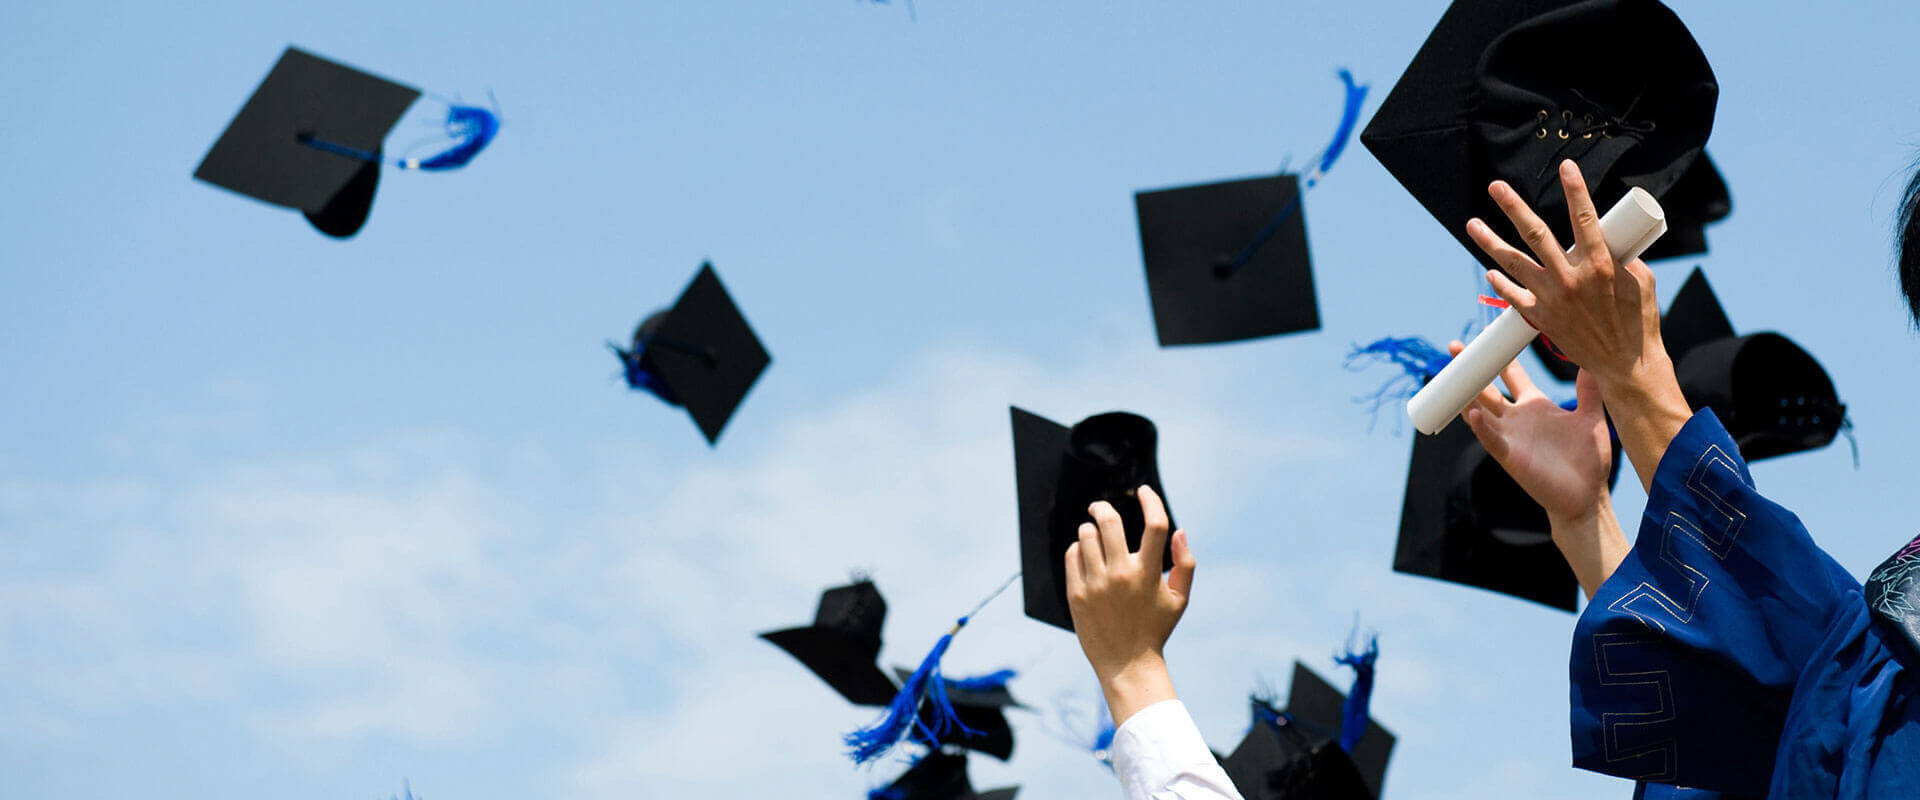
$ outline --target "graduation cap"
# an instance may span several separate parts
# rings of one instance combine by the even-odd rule
[[[1303,175],[1286,174],[1135,193],[1135,206],[1158,341],[1163,346],[1227,342],[1316,329],[1320,326],[1307,243],[1303,197],[1338,159],[1351,137],[1369,87],[1357,84],[1349,70],[1339,70],[1345,98],[1341,119],[1331,142]]]
[[[405,170],[442,171],[463,167],[489,145],[501,126],[497,112],[491,108],[448,101],[444,129],[449,141],[432,155],[385,159],[382,143],[402,115],[421,94],[419,90],[289,47],[214,145],[195,172],[197,178],[268,203],[301,210],[315,228],[332,237],[347,238],[358,232],[369,215],[383,162]]]
[[[1078,525],[1091,520],[1086,508],[1096,501],[1108,501],[1123,520],[1130,549],[1139,550],[1145,523],[1137,496],[1138,487],[1145,484],[1165,499],[1156,461],[1157,431],[1151,420],[1131,413],[1113,412],[1097,415],[1068,428],[1017,407],[1010,407],[1017,485],[1025,610],[1028,617],[1069,630],[1074,630],[1066,598],[1064,558],[1068,547],[1078,540]],[[1172,569],[1170,548],[1162,556],[1163,571]],[[1176,529],[1169,504],[1170,530]]]
[[[772,359],[709,263],[705,263],[673,307],[650,315],[635,329],[629,349],[608,344],[622,362],[625,379],[631,388],[648,391],[671,405],[684,406],[711,445]]]
[[[1711,408],[1737,444],[1743,457],[1750,461],[1821,448],[1831,443],[1844,424],[1846,410],[1826,372],[1810,354],[1786,337],[1771,331],[1738,336],[1702,271],[1696,268],[1675,296],[1662,320],[1662,335],[1685,397],[1692,409]]]
[[[1547,514],[1483,448],[1467,425],[1450,425],[1436,435],[1416,434],[1409,468],[1393,568],[1396,572],[1424,576],[1482,588],[1569,611],[1575,610],[1580,591],[1577,580],[1551,539]],[[1620,457],[1618,441],[1614,443],[1612,483],[1618,476]]]
[[[1465,231],[1467,220],[1478,216],[1509,242],[1519,241],[1510,223],[1486,194],[1487,184],[1505,179],[1564,243],[1573,241],[1556,165],[1567,158],[1577,162],[1599,208],[1608,208],[1634,186],[1662,199],[1699,159],[1711,129],[1719,90],[1709,63],[1682,21],[1657,0],[1454,0],[1359,138],[1381,163],[1461,244],[1490,270],[1499,266],[1472,244]]]
[[[867,706],[884,706],[891,702],[898,687],[876,664],[881,642],[881,632],[886,613],[886,603],[875,585],[864,578],[849,585],[831,588],[822,593],[813,625],[761,633],[761,637],[791,654],[850,702]]]
[[[1014,747],[1012,728],[1004,712],[1008,707],[1021,707],[1003,683],[996,686],[970,687],[968,681],[948,680],[944,689],[955,712],[955,720],[962,727],[943,739],[941,743],[979,752],[1005,761],[1011,757]],[[913,675],[910,669],[894,667],[894,675],[902,685]],[[924,719],[932,710],[924,705],[920,711]]]
[[[1227,342],[1320,328],[1298,176],[1288,174],[1135,193],[1135,203],[1144,262],[1159,343],[1163,346]],[[1235,269],[1227,269],[1244,253],[1245,262]]]
[[[195,171],[196,178],[272,204],[301,210],[317,230],[337,238],[351,237],[362,227],[370,211],[381,167],[378,157],[385,137],[420,94],[419,90],[328,60],[289,46]],[[350,153],[372,153],[373,161]]]
[[[1724,219],[1730,214],[1731,206],[1727,184],[1704,151],[1662,201],[1662,207],[1666,212],[1669,228],[1642,257],[1646,262],[1704,254],[1708,249],[1705,227]],[[1575,381],[1579,367],[1551,352],[1545,339],[1536,339],[1532,346],[1549,374],[1562,383]]]
[[[1347,697],[1303,664],[1296,662],[1289,697],[1283,713],[1261,699],[1252,700],[1254,724],[1244,740],[1223,762],[1228,775],[1247,800],[1372,800],[1380,796],[1395,737],[1371,718],[1351,752],[1340,746]]]
[[[869,800],[1013,800],[1019,787],[1010,787],[981,792],[974,791],[966,771],[966,755],[957,753],[949,753],[936,750],[927,754],[914,763],[907,771],[888,785],[868,793]]]

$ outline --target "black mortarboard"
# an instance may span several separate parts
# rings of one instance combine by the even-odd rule
[[[1295,662],[1287,706],[1288,713],[1301,724],[1325,731],[1336,740],[1343,734],[1346,695],[1302,663]],[[1383,786],[1385,773],[1396,739],[1390,732],[1369,717],[1366,730],[1355,745],[1351,754],[1353,762],[1374,795],[1378,796]]]
[[[1371,800],[1380,796],[1395,737],[1372,719],[1350,754],[1339,746],[1344,720],[1345,695],[1297,661],[1284,714],[1259,699],[1252,701],[1254,724],[1244,741],[1222,762],[1230,778],[1248,800]]]
[[[908,770],[887,786],[869,793],[869,800],[1014,800],[1018,787],[1001,788],[984,792],[975,792],[966,773],[966,758],[964,754],[935,751],[927,754],[914,763]]]
[[[1230,780],[1245,800],[1375,800],[1349,755],[1340,748],[1336,739],[1320,731],[1311,731],[1259,700],[1254,700],[1253,725],[1238,746],[1221,763]]]
[[[269,203],[301,210],[315,227],[330,236],[345,238],[357,233],[369,214],[380,171],[378,160],[385,138],[420,91],[289,47],[213,146],[194,173],[196,178]]]
[[[1078,525],[1092,520],[1086,508],[1101,499],[1111,503],[1124,522],[1130,548],[1139,550],[1145,522],[1135,491],[1145,484],[1166,500],[1156,461],[1157,433],[1151,420],[1122,411],[1091,416],[1070,429],[1016,407],[1010,409],[1014,444],[1025,606],[1028,617],[1073,631],[1066,595],[1064,556],[1069,546],[1078,539]],[[1163,569],[1171,569],[1171,549],[1162,555]],[[1172,513],[1168,502],[1170,529]]]
[[[1163,346],[1225,342],[1317,329],[1320,324],[1310,263],[1301,190],[1297,176],[1289,174],[1135,193],[1135,200],[1142,250],[1159,343]]]
[[[1489,269],[1498,266],[1467,238],[1466,221],[1479,216],[1510,242],[1520,241],[1485,189],[1492,180],[1505,179],[1566,244],[1573,240],[1556,167],[1565,158],[1578,163],[1599,209],[1606,209],[1636,185],[1661,199],[1699,157],[1710,133],[1719,89],[1710,65],[1682,21],[1657,0],[1454,0],[1360,137],[1368,149],[1446,229]]]
[[[1550,537],[1550,526],[1545,512],[1483,448],[1467,425],[1451,425],[1434,435],[1416,434],[1408,475],[1393,570],[1487,589],[1569,611],[1575,610],[1579,593],[1578,582]],[[1611,481],[1618,476],[1619,446],[1615,442]]]
[[[941,744],[960,747],[993,756],[1003,761],[1011,757],[1014,747],[1013,731],[1004,711],[1007,707],[1021,707],[1006,688],[1000,688],[978,691],[962,689],[948,684],[946,691],[957,721],[972,733],[955,729],[940,738]],[[903,685],[914,671],[896,666],[893,674]],[[920,710],[923,723],[931,725],[931,705],[923,703]]]
[[[671,308],[649,316],[634,332],[631,349],[613,348],[623,362],[629,386],[653,392],[671,404],[684,405],[711,445],[715,442],[732,415],[772,359],[721,282],[710,263],[706,263]]]
[[[1737,444],[1743,457],[1751,461],[1823,447],[1831,443],[1842,427],[1846,411],[1828,374],[1809,353],[1781,334],[1766,332],[1738,336],[1701,270],[1695,269],[1675,297],[1662,321],[1662,335],[1684,394],[1693,409],[1711,408]]]
[[[886,603],[874,584],[865,579],[849,585],[831,588],[822,593],[813,625],[764,633],[760,637],[790,653],[849,701],[858,705],[886,707],[893,699],[899,687],[877,666],[877,657],[881,644],[881,632],[886,613]]]

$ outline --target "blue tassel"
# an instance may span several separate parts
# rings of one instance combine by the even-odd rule
[[[1345,103],[1341,120],[1334,137],[1322,155],[1315,169],[1306,176],[1306,187],[1312,188],[1344,151],[1351,139],[1370,86],[1356,84],[1351,71],[1343,68],[1337,72],[1345,87]]]
[[[392,162],[396,168],[425,171],[445,171],[463,167],[487,147],[497,134],[500,124],[497,114],[488,108],[451,103],[444,127],[448,135],[457,141],[453,146],[426,158],[400,158]],[[312,133],[302,132],[296,136],[299,142],[315,149],[358,160],[377,163],[382,161],[379,151],[351,147],[319,138]]]
[[[681,402],[677,396],[661,377],[643,366],[640,350],[629,351],[612,342],[607,342],[607,346],[621,360],[624,380],[631,389],[649,392],[670,406],[680,406]]]
[[[937,748],[945,736],[956,729],[965,736],[978,734],[961,723],[948,695],[949,682],[940,673],[940,663],[955,637],[985,605],[1001,594],[1021,576],[1016,573],[966,615],[961,617],[947,634],[941,637],[913,673],[908,677],[882,717],[871,725],[845,734],[842,741],[849,747],[849,756],[858,764],[866,764],[885,755],[910,737],[931,748]],[[955,682],[963,686],[989,686],[997,678],[1002,689],[1012,674],[1009,670],[987,676]]]
[[[463,167],[481,152],[494,138],[500,127],[498,116],[491,110],[475,106],[451,104],[445,125],[448,135],[457,141],[453,146],[427,158],[408,158],[397,160],[396,167],[426,171],[444,171]]]
[[[865,764],[883,756],[917,730],[921,740],[933,746],[954,726],[959,724],[946,692],[946,683],[939,674],[940,662],[952,642],[953,637],[970,621],[963,616],[950,632],[942,637],[904,684],[881,719],[869,726],[846,734],[844,740],[856,764]],[[920,713],[923,702],[931,707],[925,720]]]
[[[1351,753],[1368,728],[1370,696],[1374,685],[1375,666],[1378,656],[1378,636],[1370,636],[1366,651],[1356,652],[1349,646],[1346,653],[1336,656],[1337,663],[1355,670],[1355,677],[1344,704],[1340,747]]]
[[[1382,407],[1397,402],[1404,403],[1451,361],[1451,356],[1428,341],[1417,337],[1387,337],[1363,346],[1356,346],[1347,356],[1343,364],[1348,370],[1357,371],[1376,363],[1390,363],[1400,367],[1402,374],[1394,376],[1373,392],[1356,398],[1356,402],[1368,405],[1370,413],[1376,416]]]
[[[1102,700],[1098,705],[1098,723],[1092,745],[1092,752],[1099,758],[1111,766],[1111,752],[1117,729],[1106,703]]]
[[[946,680],[946,688],[950,691],[977,692],[991,692],[1005,690],[1011,680],[1018,676],[1014,670],[1004,669],[988,674],[970,678]]]
[[[1345,87],[1343,113],[1333,140],[1322,153],[1315,165],[1302,179],[1299,193],[1268,222],[1236,256],[1215,266],[1216,275],[1223,278],[1230,276],[1249,261],[1258,250],[1298,211],[1307,190],[1313,189],[1343,152],[1351,138],[1369,87],[1364,85],[1356,85],[1350,71],[1342,68],[1338,73]]]

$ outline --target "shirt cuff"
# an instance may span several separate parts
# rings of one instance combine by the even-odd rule
[[[1137,712],[1118,727],[1114,737],[1113,763],[1126,797],[1148,797],[1184,776],[1224,774],[1181,701],[1170,699],[1155,703]]]

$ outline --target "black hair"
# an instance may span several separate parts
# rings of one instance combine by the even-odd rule
[[[1916,170],[1905,189],[1900,210],[1900,224],[1897,238],[1899,275],[1902,289],[1916,324],[1920,326],[1920,170]]]

